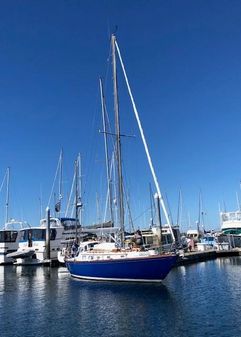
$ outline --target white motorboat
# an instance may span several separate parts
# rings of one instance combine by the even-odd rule
[[[222,243],[225,242],[229,244],[231,248],[240,248],[241,246],[241,212],[239,209],[238,211],[230,212],[221,212],[220,214],[221,226],[221,233],[218,234],[217,237],[218,242]]]
[[[40,227],[29,227],[21,229],[19,235],[19,245],[17,251],[13,253],[8,255],[8,257],[15,260],[14,264],[20,265],[41,264],[48,263],[51,261],[57,261],[58,257],[58,252],[62,250],[63,246],[63,241],[67,224],[72,228],[74,228],[75,219],[65,218],[50,218],[50,259],[48,259],[47,252],[47,244],[46,239],[47,223],[45,219],[40,220]]]
[[[26,223],[21,222],[13,220],[10,221],[6,223],[5,222],[4,228],[0,230],[0,264],[8,264],[13,263],[14,260],[11,256],[12,253],[16,252],[19,246],[20,235],[20,231],[23,226],[26,226]]]

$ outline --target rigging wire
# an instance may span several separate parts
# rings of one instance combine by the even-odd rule
[[[172,237],[174,243],[175,241],[175,237],[172,229],[171,222],[166,209],[160,189],[159,185],[154,168],[152,162],[147,144],[144,134],[144,133],[136,106],[132,93],[129,83],[128,79],[122,59],[120,51],[118,45],[117,41],[115,39],[115,44],[123,72],[129,94],[132,104],[134,112],[138,125],[141,136],[146,153],[148,161],[152,174],[157,191],[159,199],[160,199],[161,205],[167,221]]]
[[[75,181],[75,177],[76,173],[75,172],[73,176],[72,183],[70,193],[67,204],[65,212],[65,217],[67,217],[69,210],[69,208],[70,206],[73,193],[74,185]]]
[[[60,167],[61,167],[62,155],[62,149],[61,151],[58,162],[57,167],[55,174],[54,180],[52,186],[51,191],[48,202],[47,207],[50,207],[50,204],[53,194],[56,181],[59,171]]]

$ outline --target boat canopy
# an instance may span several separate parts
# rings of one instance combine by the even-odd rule
[[[50,218],[50,227],[64,227],[65,230],[70,229],[75,229],[76,227],[76,219],[74,218]],[[47,224],[46,219],[41,219],[40,222],[40,226],[42,227],[46,227]],[[77,220],[77,228],[80,228],[79,220]]]

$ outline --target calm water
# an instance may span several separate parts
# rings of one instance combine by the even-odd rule
[[[187,337],[208,336],[241,337],[241,258],[226,258],[173,269],[162,285],[151,285],[104,283],[80,281],[71,278],[64,268],[30,267],[9,266],[0,268],[0,337],[8,337],[51,336],[55,337],[96,336],[170,336],[183,336]]]

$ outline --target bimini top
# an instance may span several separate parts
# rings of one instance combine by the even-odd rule
[[[14,219],[12,219],[8,222],[6,222],[1,230],[3,231],[4,230],[17,230],[17,231],[24,228],[29,227],[31,226],[26,222],[22,221],[18,221]]]
[[[64,218],[50,217],[50,226],[53,227],[71,227],[75,228],[76,219],[74,218]],[[40,227],[46,227],[46,220],[45,218],[40,220]],[[78,222],[78,228],[79,226],[79,220]]]
[[[199,231],[195,229],[191,229],[187,231],[187,235],[199,235]]]

